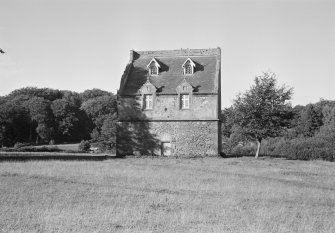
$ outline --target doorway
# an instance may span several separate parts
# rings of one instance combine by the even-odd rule
[[[161,155],[166,156],[171,156],[172,154],[171,143],[169,142],[162,142],[161,151]]]

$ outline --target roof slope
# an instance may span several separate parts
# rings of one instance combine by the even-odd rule
[[[157,88],[159,93],[164,94],[176,94],[176,88],[184,79],[195,88],[195,92],[200,94],[205,93],[218,93],[218,82],[220,66],[220,49],[204,50],[181,50],[159,51],[150,51],[134,52],[133,57],[131,54],[131,65],[129,69],[122,78],[120,88],[120,95],[135,95],[140,94],[139,91],[142,86],[147,80],[148,73],[147,66],[154,57],[161,66],[159,76],[149,76],[151,83]],[[184,75],[182,65],[189,56],[196,65],[193,75]],[[199,53],[199,51],[206,51],[203,53]]]

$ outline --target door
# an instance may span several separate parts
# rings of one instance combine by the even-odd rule
[[[162,142],[162,153],[160,153],[164,156],[168,156],[172,155],[171,147],[171,143],[169,142]]]

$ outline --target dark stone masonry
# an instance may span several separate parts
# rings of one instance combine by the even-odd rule
[[[130,60],[122,77],[118,97],[117,155],[152,155],[175,156],[217,156],[221,150],[221,124],[220,120],[221,102],[221,74],[220,70],[221,62],[221,50],[217,49],[199,49],[152,51],[131,51]]]

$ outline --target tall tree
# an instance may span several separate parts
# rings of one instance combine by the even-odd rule
[[[312,104],[308,104],[301,113],[299,125],[298,123],[298,132],[306,137],[312,137],[320,128],[322,124],[322,115],[321,111],[317,112],[315,108]]]
[[[113,143],[115,140],[115,131],[116,109],[116,96],[111,94],[110,95],[100,96],[93,98],[89,99],[82,104],[81,109],[85,111],[88,116],[93,120],[94,127],[91,135],[93,142],[98,142],[104,144],[109,144],[108,147],[112,147],[115,143]]]
[[[37,134],[36,142],[38,145],[38,141],[39,137],[45,141],[49,141],[54,138],[55,134],[54,123],[54,118],[51,107],[51,102],[41,97],[34,97],[32,98],[26,102],[26,105],[29,110],[30,115],[32,120],[37,123],[37,128],[35,129],[38,135]]]
[[[291,105],[288,101],[290,100],[294,90],[285,86],[278,87],[277,84],[276,75],[272,73],[263,73],[263,75],[256,77],[254,81],[256,83],[251,88],[244,93],[238,95],[234,101],[233,108],[235,112],[234,122],[241,127],[243,134],[253,139],[257,140],[257,150],[255,156],[257,159],[261,147],[261,143],[264,138],[278,136],[287,128],[292,117]]]
[[[52,102],[51,107],[55,120],[55,125],[57,136],[63,141],[71,141],[76,135],[79,130],[79,120],[77,114],[79,110],[73,103],[67,100],[63,99],[57,99]]]

